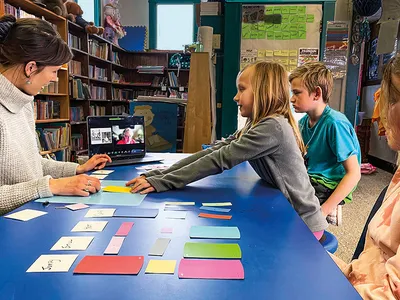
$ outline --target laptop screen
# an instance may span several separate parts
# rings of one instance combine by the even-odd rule
[[[111,157],[144,157],[145,153],[145,143],[144,118],[141,116],[102,116],[100,117],[88,117],[87,121],[88,127],[88,133],[89,155],[90,157],[96,154],[107,154]]]

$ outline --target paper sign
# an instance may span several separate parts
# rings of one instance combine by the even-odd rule
[[[4,218],[8,218],[23,221],[27,221],[40,216],[47,214],[47,212],[40,211],[36,210],[29,209],[25,209],[20,211],[4,216]]]
[[[161,229],[161,233],[172,233],[173,232],[173,228],[171,228],[165,227]]]
[[[244,270],[240,260],[213,260],[191,259],[182,259],[179,264],[178,275],[179,278],[185,278],[208,279],[244,279]]]
[[[143,266],[144,258],[143,256],[85,256],[79,263],[75,269],[73,273],[76,274],[114,274],[137,275],[142,267]]]
[[[103,231],[104,227],[107,225],[108,221],[81,221],[76,224],[76,226],[70,231],[73,232],[99,232]]]
[[[186,242],[184,248],[184,258],[210,258],[241,259],[242,255],[240,247],[238,244],[229,244],[207,243],[196,243]]]
[[[165,205],[170,205],[183,206],[188,205],[190,206],[195,205],[195,202],[165,202]]]
[[[78,204],[67,205],[64,207],[73,211],[87,208],[89,207],[88,205],[81,203],[76,203]]]
[[[229,220],[233,217],[230,215],[223,215],[213,214],[201,213],[197,216],[204,218],[219,219]]]
[[[119,210],[118,208],[114,214],[114,217],[122,217],[141,218],[155,218],[158,214],[159,210],[157,209],[136,208],[135,208],[120,208]]]
[[[148,255],[153,256],[162,256],[167,248],[169,243],[170,243],[170,239],[168,238],[158,238],[150,250]]]
[[[145,273],[160,274],[175,274],[176,260],[157,260],[151,259],[148,264]]]
[[[88,218],[96,218],[111,217],[114,215],[115,209],[89,209],[85,216],[83,217]]]
[[[131,229],[134,224],[134,222],[124,222],[120,227],[116,233],[115,235],[118,236],[127,236],[129,233]]]
[[[310,62],[314,62],[319,60],[319,49],[317,48],[300,48],[299,50],[298,65],[302,65],[305,63]]]
[[[71,255],[41,255],[30,267],[26,272],[68,272],[70,268],[78,256],[78,255],[75,254]]]
[[[112,238],[104,252],[104,254],[112,255],[113,254],[117,255],[119,253],[120,249],[121,248],[124,241],[125,237],[117,236],[112,237]]]
[[[212,206],[217,207],[228,206],[232,206],[232,203],[230,202],[218,202],[216,203],[202,203],[202,206]]]
[[[105,192],[120,193],[131,193],[131,187],[112,186],[107,186],[103,188],[104,193]]]
[[[192,226],[190,230],[190,238],[196,238],[219,239],[240,239],[240,232],[238,228],[239,227],[221,226]]]
[[[98,179],[101,180],[105,179],[108,175],[93,174],[90,175],[90,176]]]
[[[221,208],[213,207],[209,207],[201,206],[200,209],[209,211],[220,212],[228,212],[232,210],[230,209]]]
[[[86,236],[69,236],[65,237],[61,237],[56,243],[50,250],[86,250],[92,241],[94,237]]]
[[[93,174],[100,175],[108,175],[114,172],[114,170],[97,170],[90,175],[91,177]]]
[[[307,14],[306,17],[306,22],[309,23],[314,23],[314,14]]]
[[[186,212],[182,211],[169,211],[165,212],[165,217],[168,219],[185,219],[187,214]]]

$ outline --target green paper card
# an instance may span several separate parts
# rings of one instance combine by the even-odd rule
[[[298,31],[306,31],[307,29],[307,28],[306,24],[298,24]]]
[[[280,6],[275,6],[273,10],[274,14],[281,14],[282,12],[282,10]]]
[[[297,14],[297,6],[289,6],[289,13],[292,14]]]
[[[265,13],[266,15],[270,15],[274,13],[274,8],[271,6],[267,6],[265,9]]]
[[[258,24],[258,30],[261,31],[266,31],[266,24],[263,22],[262,22]]]
[[[266,37],[266,32],[264,31],[260,31],[259,29],[258,33],[258,37],[256,38],[261,39],[265,39]]]
[[[282,40],[290,40],[291,38],[291,33],[288,31],[283,31],[282,34]]]
[[[312,14],[307,14],[306,17],[306,22],[309,23],[314,23],[314,15]]]
[[[250,38],[251,39],[258,39],[258,31],[251,31]]]
[[[306,32],[304,31],[299,31],[298,34],[299,37],[297,38],[302,39],[306,39]]]
[[[289,31],[290,29],[290,24],[282,24],[281,27],[281,31]]]
[[[305,14],[306,12],[306,6],[297,6],[297,13],[300,14]]]
[[[289,22],[289,16],[291,15],[287,14],[282,14],[282,24],[290,23]]]
[[[298,31],[298,25],[296,24],[290,24],[289,30],[292,31]]]
[[[293,39],[299,39],[299,36],[298,31],[291,31],[290,34],[290,38]]]
[[[273,31],[274,29],[274,24],[265,23],[266,32],[267,31]]]
[[[290,12],[290,7],[288,6],[282,6],[281,9],[281,13],[284,14],[289,14]]]
[[[245,26],[247,27],[242,26],[242,38],[247,39],[249,39],[251,34],[251,27],[249,26]],[[248,25],[250,24],[245,24]]]
[[[238,244],[228,244],[206,243],[196,243],[186,242],[184,248],[184,258],[199,258],[232,259],[241,259],[242,255],[240,247]]]
[[[277,40],[282,40],[282,32],[274,32],[274,39]]]
[[[297,22],[300,23],[305,23],[306,21],[306,15],[304,14],[299,14],[297,17]]]
[[[275,32],[276,31],[280,31],[281,30],[281,26],[283,25],[279,24],[274,24],[274,28],[273,26]]]
[[[258,24],[252,24],[251,27],[251,31],[257,31],[258,29]]]
[[[267,39],[270,40],[275,40],[275,33],[272,31],[267,31]]]
[[[290,15],[289,18],[289,22],[292,23],[297,23],[297,15]]]

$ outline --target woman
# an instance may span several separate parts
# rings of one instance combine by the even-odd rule
[[[385,196],[382,205],[371,221],[369,225],[364,249],[359,258],[354,260],[348,265],[342,261],[335,257],[334,258],[337,263],[349,280],[364,299],[400,299],[400,196],[400,169],[398,169],[393,177]],[[391,148],[396,151],[400,151],[400,56],[391,60],[385,68],[382,84],[382,93],[380,101],[383,101],[381,114],[388,119],[386,125],[388,143]]]
[[[125,131],[124,129],[123,134],[121,140],[117,142],[118,145],[129,144],[134,144],[137,142],[132,138],[131,129],[129,128],[125,128]]]
[[[74,163],[58,162],[41,158],[36,141],[35,124],[33,112],[33,96],[39,93],[43,86],[57,78],[57,72],[63,64],[68,63],[72,57],[70,49],[48,22],[38,19],[21,19],[17,20],[12,16],[8,15],[0,18],[0,214],[4,214],[27,202],[40,198],[56,195],[68,195],[87,196],[100,190],[101,186],[98,179],[84,175],[74,176],[95,169],[102,169],[110,158],[106,155],[96,155],[83,165],[79,165]],[[15,139],[15,136],[19,136],[21,128],[27,128],[30,133],[26,135],[24,140]]]

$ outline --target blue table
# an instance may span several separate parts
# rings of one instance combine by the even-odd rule
[[[0,299],[24,300],[29,299],[87,299],[273,299],[361,299],[357,293],[280,192],[267,186],[256,174],[246,162],[220,175],[210,177],[197,182],[182,190],[149,195],[139,207],[160,208],[160,213],[156,219],[132,219],[108,218],[109,223],[102,233],[70,233],[71,229],[83,218],[87,210],[71,211],[64,209],[54,209],[59,204],[51,204],[45,208],[41,203],[30,202],[17,210],[29,208],[47,211],[47,215],[25,222],[0,218],[1,248]],[[242,261],[245,271],[245,280],[213,280],[179,279],[177,273],[178,264],[183,255],[184,242],[190,241],[189,230],[191,225],[220,225],[239,226],[242,238],[238,241],[242,250]],[[119,255],[144,255],[145,262],[138,276],[102,275],[73,275],[73,270],[81,259],[86,255],[102,255],[111,238],[115,234],[122,222],[134,220],[135,224],[125,240]],[[154,241],[161,236],[168,237],[172,239],[162,259],[177,259],[175,275],[144,274],[149,259],[154,258],[147,255]],[[30,266],[41,254],[65,254],[80,254],[68,273],[25,273]],[[233,202],[230,221],[198,218],[201,202],[223,201]],[[94,240],[86,251],[49,251],[61,236],[72,235],[95,235]],[[165,219],[163,215],[163,201],[196,201],[196,207],[190,207],[186,220],[177,220]],[[115,171],[106,179],[115,180],[129,180],[138,174],[134,166],[112,167]],[[173,227],[173,234],[160,234],[161,227]]]

